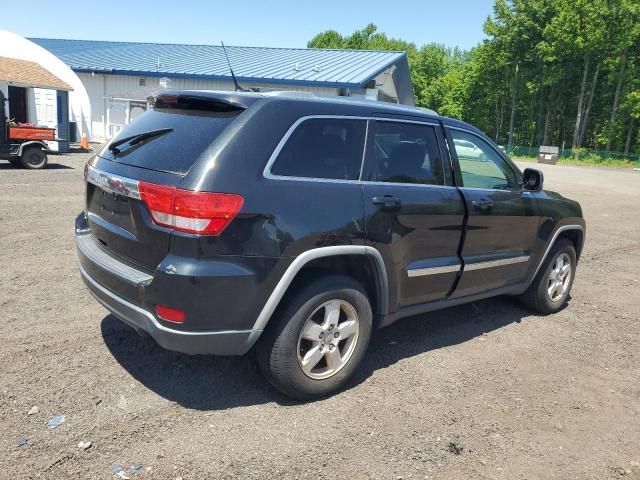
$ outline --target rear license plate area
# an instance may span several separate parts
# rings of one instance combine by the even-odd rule
[[[96,198],[96,202],[99,206],[99,211],[105,215],[118,216],[126,215],[128,218],[130,211],[129,198],[121,195],[103,190],[98,188],[95,194]]]

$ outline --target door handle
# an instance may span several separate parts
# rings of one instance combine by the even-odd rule
[[[401,207],[401,201],[399,198],[389,195],[384,196],[372,197],[372,203],[377,206],[379,206],[384,209],[395,209]]]
[[[477,201],[472,201],[472,206],[476,209],[482,211],[489,211],[494,206],[493,202],[490,201],[486,199],[481,199]]]

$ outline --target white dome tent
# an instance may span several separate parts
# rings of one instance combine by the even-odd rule
[[[56,128],[58,137],[64,139],[75,138],[79,139],[83,134],[91,139],[91,106],[88,94],[81,80],[64,62],[47,50],[12,32],[0,30],[0,60],[4,60],[5,69],[0,69],[0,90],[11,104],[11,94],[22,97],[15,101],[16,108],[23,116],[22,121]],[[65,150],[69,142],[49,142],[52,150]],[[69,122],[74,122],[77,127],[76,132],[69,132]]]

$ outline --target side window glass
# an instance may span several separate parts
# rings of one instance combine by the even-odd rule
[[[377,169],[374,180],[384,182],[444,185],[442,166],[435,129],[431,126],[409,123],[376,121],[373,145],[373,154]]]
[[[517,188],[518,180],[514,171],[494,149],[485,141],[479,137],[462,131],[451,129],[451,134],[458,159],[464,187],[490,189],[512,189]]]
[[[271,169],[271,173],[275,175],[297,177],[326,179],[355,180],[359,179],[364,146],[366,122],[361,120],[329,118],[331,119],[309,119],[302,122],[293,132],[280,152]]]

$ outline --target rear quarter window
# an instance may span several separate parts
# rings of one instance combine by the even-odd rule
[[[116,136],[112,141],[159,129],[172,129],[169,133],[159,135],[131,146],[124,145],[120,152],[115,154],[107,147],[101,152],[100,156],[112,161],[129,165],[181,175],[185,175],[189,169],[209,146],[243,110],[237,110],[226,112],[214,112],[202,110],[166,108],[154,108],[145,112]]]

